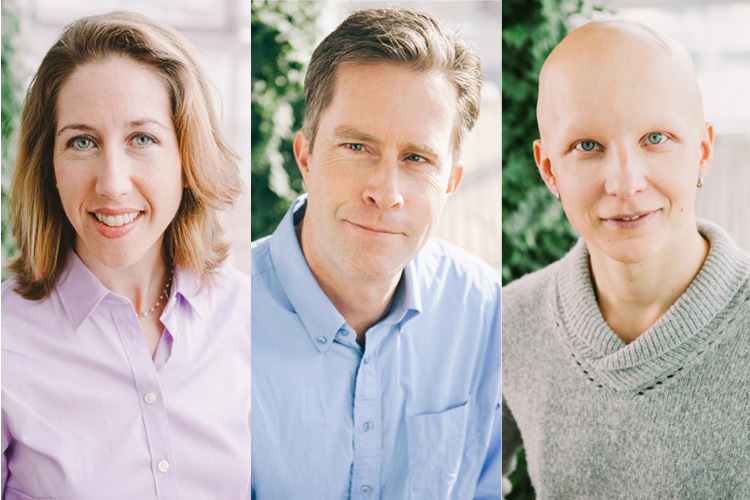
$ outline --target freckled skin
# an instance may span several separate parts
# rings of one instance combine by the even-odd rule
[[[114,57],[102,61],[86,64],[78,68],[62,88],[58,98],[57,132],[62,131],[55,139],[53,159],[56,180],[64,209],[77,234],[75,251],[92,270],[99,268],[121,269],[129,267],[145,257],[152,263],[161,258],[161,245],[164,231],[175,215],[182,196],[182,169],[177,138],[174,128],[169,97],[161,79],[148,68],[128,58]],[[142,217],[134,231],[121,238],[110,239],[99,234],[89,212],[99,209],[123,207],[143,211]],[[70,125],[85,125],[89,130],[71,129],[61,130]],[[153,120],[153,122],[134,125],[135,121]]]

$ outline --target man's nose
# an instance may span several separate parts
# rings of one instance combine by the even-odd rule
[[[631,151],[624,149],[611,151],[605,160],[605,189],[607,193],[624,199],[630,199],[637,193],[644,190],[647,185],[645,174],[646,165],[638,151]]]
[[[400,179],[401,171],[399,162],[397,158],[387,159],[381,158],[371,171],[368,176],[363,195],[366,203],[375,205],[384,210],[401,208],[405,204],[400,186]]]
[[[96,192],[100,195],[114,200],[130,192],[132,188],[131,171],[128,159],[124,152],[120,151],[116,148],[105,149],[98,162],[97,169]]]

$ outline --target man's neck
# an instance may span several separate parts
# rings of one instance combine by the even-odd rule
[[[365,334],[371,327],[386,316],[390,310],[395,298],[395,292],[403,272],[387,280],[379,281],[369,281],[359,280],[347,275],[334,265],[327,265],[323,259],[317,259],[313,252],[306,250],[302,237],[303,221],[294,228],[306,260],[312,273],[322,290],[334,306],[344,318],[346,322],[357,334],[357,341],[360,346],[365,347]]]
[[[591,257],[591,269],[599,307],[605,320],[612,330],[626,343],[632,342],[657,322],[679,298],[684,293],[700,270],[709,251],[709,244],[694,228],[694,224],[688,224],[684,236],[675,241],[649,260],[637,263],[626,263],[615,261],[593,247],[589,246]]]

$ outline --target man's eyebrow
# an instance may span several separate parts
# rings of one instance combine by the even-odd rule
[[[342,139],[362,142],[379,143],[380,141],[375,137],[350,126],[340,125],[335,128],[334,131],[335,136]],[[399,146],[399,150],[406,150],[419,155],[439,157],[440,155],[435,148],[425,143],[407,143]]]
[[[169,131],[168,127],[163,124],[157,120],[148,118],[141,119],[132,121],[127,124],[130,127],[139,127],[145,124],[152,123],[158,126],[167,131]],[[63,127],[58,131],[57,136],[60,136],[64,131],[68,130],[91,131],[95,130],[94,128],[88,125],[84,124],[71,124]]]
[[[401,149],[407,150],[411,152],[415,153],[421,156],[428,156],[436,158],[440,156],[436,149],[427,144],[421,143],[409,143],[404,145]]]
[[[381,142],[378,139],[371,135],[363,132],[353,127],[344,125],[340,125],[334,128],[334,135],[342,139],[377,143]]]

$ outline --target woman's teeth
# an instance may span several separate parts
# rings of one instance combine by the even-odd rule
[[[641,217],[642,217],[642,215],[638,215],[630,218],[624,217],[619,219],[619,220],[630,221],[635,220]]]
[[[96,219],[110,227],[118,227],[131,222],[141,213],[139,212],[132,212],[134,213],[123,214],[115,216],[111,216],[103,215],[95,213]]]

